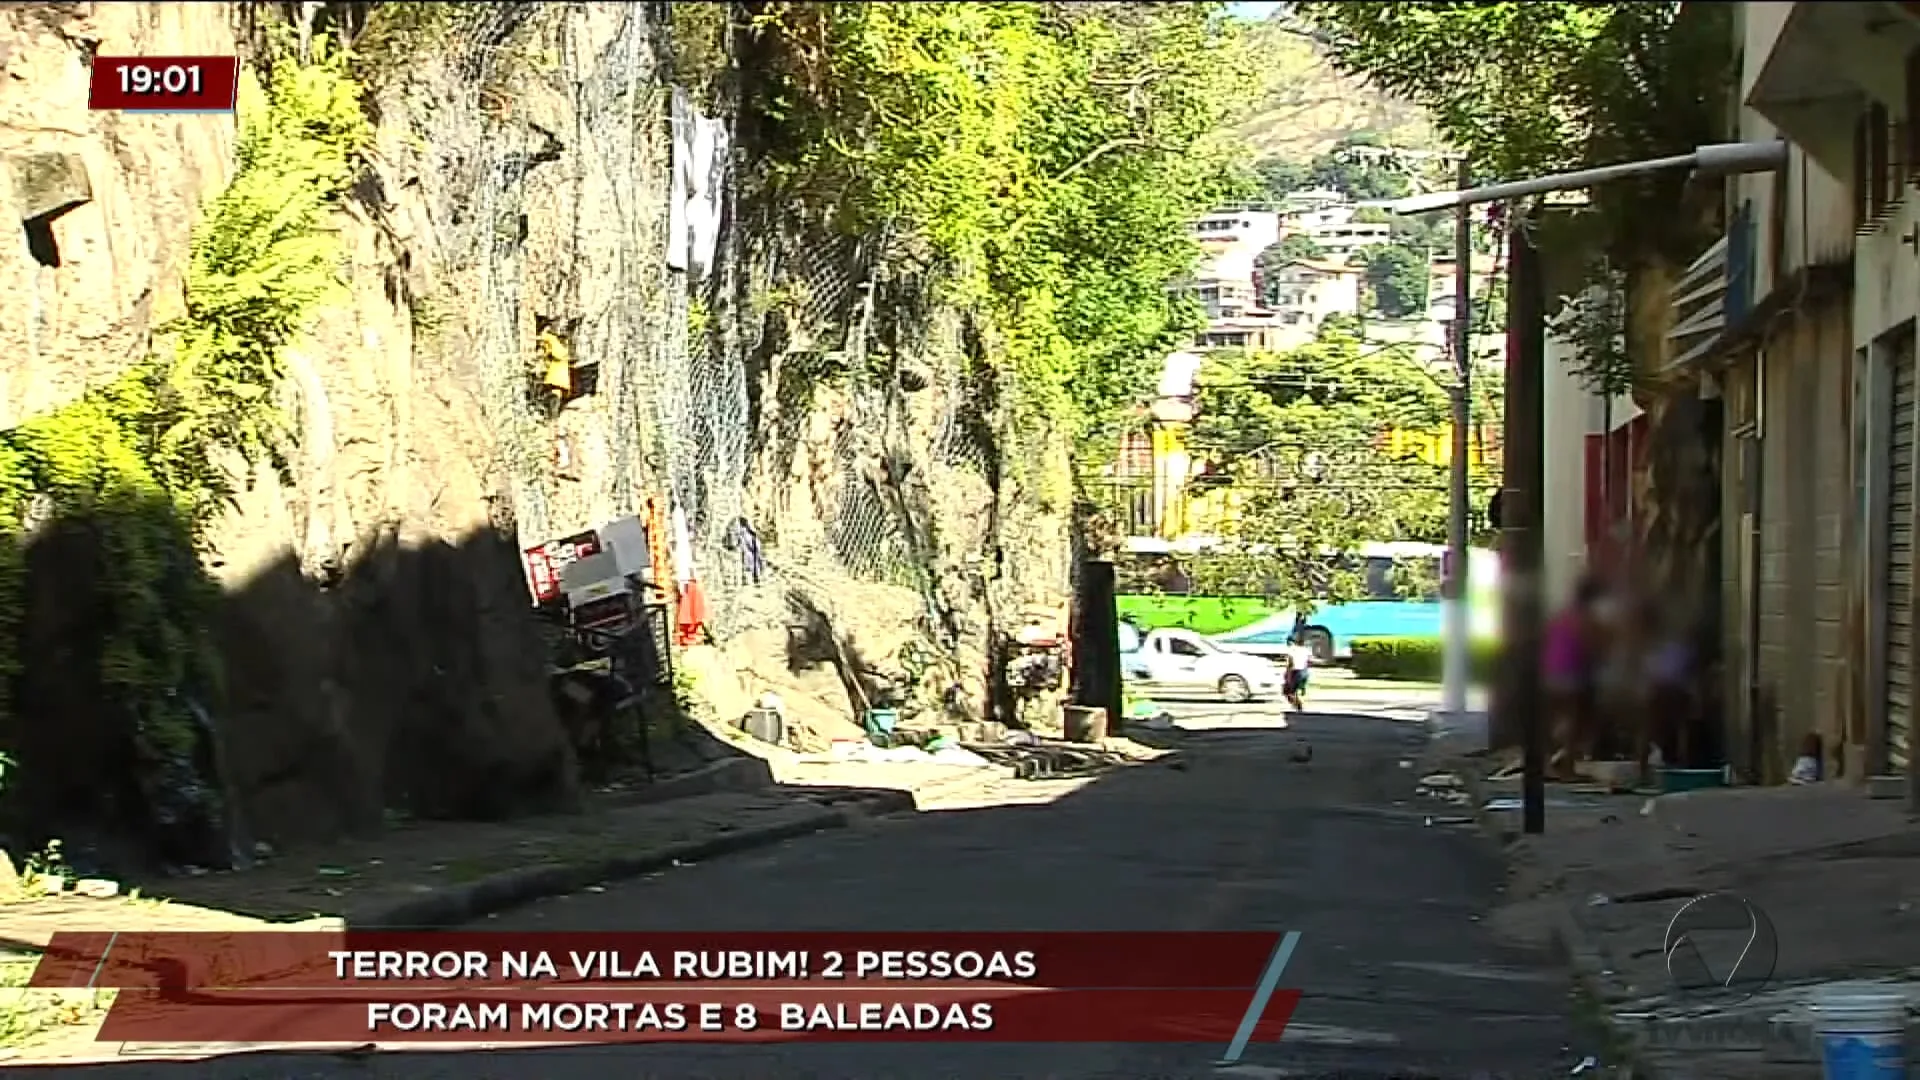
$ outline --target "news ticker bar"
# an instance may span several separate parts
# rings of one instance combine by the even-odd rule
[[[524,1044],[847,1041],[1228,1043],[1230,1061],[1251,1041],[1279,1038],[1301,995],[1278,985],[1299,937],[1298,932],[832,933],[283,932],[56,933],[30,980],[30,987],[119,989],[97,1037],[104,1041],[168,1043],[198,1042]]]
[[[1277,991],[1254,1013],[1248,990],[1150,990],[947,987],[724,988],[660,987],[642,990],[574,985],[535,990],[429,990],[380,996],[364,991],[325,996],[309,991],[228,991],[172,995],[148,989],[119,992],[96,1037],[102,1041],[157,1043],[373,1043],[510,1044],[840,1042],[1051,1042],[1224,1043],[1279,1040],[1299,1000],[1298,990]]]
[[[1252,989],[1258,984],[1283,935],[1277,932],[847,933],[656,933],[288,932],[56,933],[32,975],[31,987],[181,990],[240,989],[336,990],[345,987],[482,988],[665,984],[712,986],[787,986],[1005,984],[1063,989]]]

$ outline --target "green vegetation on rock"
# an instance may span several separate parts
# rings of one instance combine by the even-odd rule
[[[1235,133],[1260,159],[1304,163],[1329,151],[1356,133],[1366,132],[1393,146],[1425,150],[1439,149],[1440,142],[1425,112],[1418,106],[1336,66],[1326,52],[1292,16],[1284,14],[1260,22],[1249,30],[1249,48],[1256,58],[1260,77],[1245,84],[1250,108],[1236,122]]]
[[[19,642],[26,632],[23,570],[30,547],[55,534],[75,539],[94,568],[71,575],[93,593],[65,598],[101,633],[94,662],[99,701],[128,710],[135,746],[146,760],[189,761],[197,735],[189,702],[217,698],[220,667],[209,636],[218,591],[198,560],[202,531],[235,494],[237,461],[277,457],[286,440],[270,401],[281,374],[280,354],[339,285],[339,240],[322,226],[351,179],[353,156],[366,134],[356,85],[346,76],[345,57],[321,50],[308,62],[276,61],[264,88],[249,77],[241,80],[238,168],[228,188],[210,202],[192,237],[184,316],[166,330],[167,348],[80,400],[0,434],[0,632]],[[9,687],[27,648],[5,649]],[[0,724],[0,748],[15,744],[10,709]],[[88,663],[88,656],[27,657],[48,663]]]
[[[906,234],[931,261],[950,299],[987,317],[999,335],[1023,417],[1057,431],[1082,437],[1137,402],[1164,356],[1197,328],[1197,311],[1169,294],[1166,283],[1189,272],[1197,253],[1186,232],[1192,218],[1226,195],[1235,174],[1228,144],[1210,138],[1225,120],[1242,73],[1238,23],[1221,17],[1222,4],[1145,5],[1017,3],[777,3],[761,5],[753,29],[771,74],[749,103],[774,134],[769,182],[783,196],[834,208],[836,226],[849,234]]]

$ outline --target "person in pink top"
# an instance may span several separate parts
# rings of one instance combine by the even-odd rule
[[[1542,658],[1542,689],[1557,748],[1549,763],[1550,772],[1562,780],[1577,779],[1577,763],[1590,751],[1594,735],[1594,662],[1597,651],[1597,612],[1607,593],[1600,580],[1591,576],[1582,578],[1570,603],[1545,626]]]

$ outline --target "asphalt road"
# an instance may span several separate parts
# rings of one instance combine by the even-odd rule
[[[1567,977],[1545,956],[1507,951],[1482,928],[1500,879],[1496,852],[1472,829],[1425,823],[1427,815],[1459,812],[1416,803],[1410,758],[1421,749],[1418,726],[1384,719],[1306,714],[1277,731],[1271,706],[1233,713],[1196,705],[1191,730],[1166,735],[1185,749],[1182,766],[1144,765],[1117,771],[1051,804],[907,815],[539,904],[483,923],[491,929],[865,930],[1258,929],[1302,931],[1284,983],[1306,994],[1284,1040],[1250,1047],[1239,1066],[1221,1067],[1218,1045],[649,1046],[361,1055],[243,1055],[208,1062],[66,1067],[62,1074],[117,1080],[139,1077],[530,1080],[603,1077],[1014,1078],[1484,1078],[1564,1076],[1583,1054],[1574,1048]],[[1302,739],[1314,747],[1309,764],[1293,760]]]

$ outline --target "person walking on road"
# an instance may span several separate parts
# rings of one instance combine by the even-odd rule
[[[1312,649],[1307,642],[1305,631],[1297,629],[1290,638],[1287,648],[1288,666],[1284,679],[1283,690],[1286,701],[1297,712],[1304,712],[1304,694],[1307,688],[1313,655]]]

